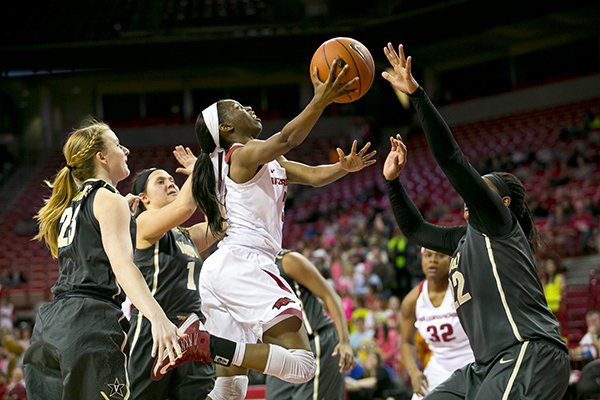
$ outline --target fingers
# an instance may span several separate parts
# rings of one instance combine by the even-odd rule
[[[354,140],[351,147],[351,154],[356,154],[357,144],[357,140]]]
[[[348,70],[349,66],[347,63],[342,66],[343,60],[342,58],[337,58],[339,59],[336,59],[329,71],[328,81],[333,81],[336,86]],[[342,68],[340,72],[336,74],[337,68],[338,66]]]
[[[339,158],[339,160],[340,162],[344,160],[345,159],[345,155],[342,149],[341,148],[337,148],[336,150],[338,154]]]
[[[174,364],[176,360],[177,359],[173,350],[174,350],[174,347],[171,342],[171,345],[166,348],[171,365],[175,365]]]
[[[386,57],[392,66],[396,66],[398,63],[398,57],[391,43],[389,41],[386,47],[384,47],[384,53]]]
[[[412,58],[410,55],[406,61],[406,65],[405,67],[406,69],[406,73],[409,77],[411,74]]]
[[[368,141],[358,153],[359,156],[363,156],[371,145],[370,141],[369,143]]]
[[[156,357],[157,349],[157,343],[154,339],[153,342],[151,353],[152,358]]]
[[[401,44],[399,44],[398,49],[398,53],[399,55],[398,60],[401,67],[405,67],[406,63],[406,62],[403,45]]]

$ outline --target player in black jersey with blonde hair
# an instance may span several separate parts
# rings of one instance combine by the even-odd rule
[[[201,301],[198,289],[200,271],[202,264],[200,253],[214,243],[215,239],[208,230],[205,222],[186,228],[179,227],[196,212],[196,205],[191,192],[191,177],[187,178],[180,190],[171,175],[162,169],[148,168],[137,173],[132,183],[132,194],[138,196],[138,204],[136,212],[137,235],[134,261],[141,271],[152,294],[172,322],[179,325],[191,313],[195,313],[204,321],[201,311]],[[150,380],[153,361],[150,355],[151,342],[149,321],[138,309],[133,310],[129,335],[131,341],[129,367],[132,399],[163,400],[205,399],[213,388],[216,377],[214,365],[195,362],[187,363],[169,372],[159,381]],[[196,159],[188,147],[177,146],[174,151],[175,156],[182,166],[176,171],[190,176]]]
[[[54,301],[41,307],[37,315],[30,346],[24,354],[24,368],[28,400],[128,399],[130,395],[127,371],[127,336],[120,323],[125,319],[121,310],[121,303],[124,297],[121,286],[133,302],[152,322],[152,345],[148,351],[162,359],[165,347],[173,364],[183,354],[177,341],[179,334],[177,328],[167,317],[149,291],[140,272],[133,262],[133,245],[135,225],[126,200],[114,187],[129,175],[127,160],[130,151],[120,144],[118,138],[108,125],[94,121],[71,133],[63,148],[66,166],[59,171],[51,184],[52,194],[38,214],[39,230],[36,238],[45,241],[53,257],[58,259],[59,276],[52,290],[55,297]]]
[[[411,57],[405,58],[401,44],[398,52],[389,44],[383,51],[394,69],[394,73],[383,72],[383,76],[393,87],[409,96],[418,113],[430,148],[438,164],[465,202],[466,226],[450,227],[435,226],[425,221],[408,196],[398,178],[406,163],[407,151],[399,135],[390,139],[392,148],[386,160],[383,171],[395,217],[404,234],[417,244],[452,256],[449,275],[459,319],[468,337],[475,356],[475,362],[458,370],[427,396],[427,400],[450,399],[492,399],[547,400],[560,399],[567,388],[570,368],[565,344],[560,335],[558,322],[546,303],[534,260],[534,253],[537,246],[537,232],[525,199],[525,188],[513,174],[497,172],[481,177],[469,163],[455,141],[449,129],[411,73]]]
[[[308,334],[311,348],[315,355],[317,367],[314,378],[305,383],[295,384],[283,381],[273,376],[266,376],[266,400],[297,400],[312,399],[343,400],[345,395],[344,373],[351,369],[354,364],[354,356],[349,341],[348,329],[340,298],[334,290],[322,276],[316,267],[305,257],[299,253],[291,250],[283,250],[276,256],[276,263],[282,276],[288,283],[302,303],[302,310],[303,322]],[[325,313],[325,308],[330,312],[331,318]]]

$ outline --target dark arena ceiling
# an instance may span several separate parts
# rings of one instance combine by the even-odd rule
[[[19,70],[43,71],[92,69],[184,67],[229,65],[308,64],[310,56],[322,41],[335,36],[348,36],[360,39],[378,58],[386,41],[403,42],[423,62],[455,61],[475,55],[502,56],[518,50],[519,46],[534,47],[548,41],[563,42],[589,37],[598,39],[600,32],[600,1],[516,1],[458,0],[450,1],[410,0],[365,1],[347,0],[147,0],[21,0],[2,3],[0,14],[0,73]],[[589,50],[598,53],[598,48]]]

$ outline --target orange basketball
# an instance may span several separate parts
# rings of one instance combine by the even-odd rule
[[[349,68],[344,78],[343,82],[347,82],[357,76],[359,77],[359,81],[349,89],[359,89],[355,93],[344,95],[337,98],[334,102],[341,103],[347,103],[352,102],[362,97],[370,88],[373,82],[375,74],[375,67],[373,59],[368,49],[358,41],[354,39],[345,37],[338,37],[326,41],[317,49],[312,58],[310,65],[310,75],[312,80],[312,72],[317,66],[319,79],[324,82],[327,79],[330,69],[336,59],[340,58],[343,59],[343,63],[348,64]]]

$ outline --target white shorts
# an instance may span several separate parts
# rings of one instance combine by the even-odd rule
[[[264,332],[286,318],[296,317],[302,320],[301,302],[287,283],[281,276],[274,260],[265,255],[252,252],[245,248],[230,246],[221,246],[205,260],[201,269],[199,290],[202,304],[202,311],[206,318],[205,327],[211,334],[237,342],[254,343],[261,341]]]
[[[431,392],[432,390],[451,376],[454,370],[449,370],[443,367],[432,357],[428,363],[424,371],[424,374],[427,378],[428,384],[428,388],[427,393]],[[419,400],[423,398],[423,397],[413,394],[412,400]]]

